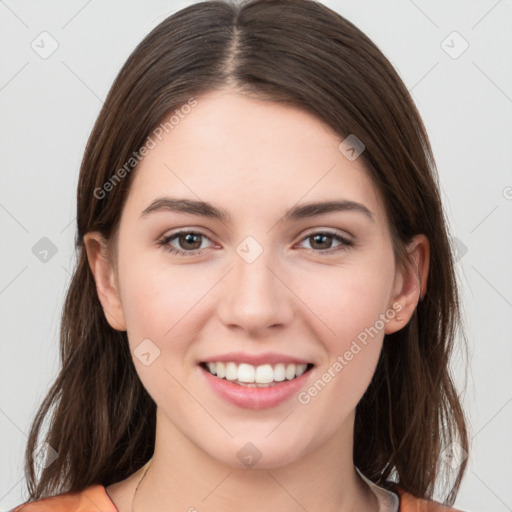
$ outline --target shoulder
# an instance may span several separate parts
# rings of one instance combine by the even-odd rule
[[[32,502],[24,503],[14,508],[9,512],[107,512],[118,512],[115,506],[109,498],[103,485],[97,484],[88,487],[82,491],[73,493],[65,493],[48,497]]]
[[[396,491],[400,498],[400,507],[399,512],[464,512],[457,509],[448,507],[437,502],[429,500],[418,498],[397,486]]]

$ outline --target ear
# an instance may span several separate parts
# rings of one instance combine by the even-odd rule
[[[86,248],[89,265],[94,276],[98,296],[103,308],[104,313],[108,322],[112,328],[121,331],[126,331],[126,324],[117,285],[114,266],[109,257],[107,251],[107,241],[100,232],[89,232],[84,237],[84,243]]]
[[[392,303],[390,306],[397,314],[386,324],[385,333],[390,334],[399,330],[407,324],[412,316],[416,308],[418,303],[425,295],[427,287],[427,281],[429,268],[430,252],[430,245],[428,240],[425,235],[419,234],[414,237],[407,247],[407,261],[405,267],[397,272]]]

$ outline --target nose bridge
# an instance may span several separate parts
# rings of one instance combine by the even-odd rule
[[[278,324],[284,324],[289,321],[291,313],[290,298],[286,288],[276,276],[279,272],[276,264],[277,260],[272,250],[261,243],[253,236],[246,236],[236,248],[236,253],[233,258],[233,268],[226,282],[226,288],[221,300],[220,312],[223,322],[227,325],[235,325],[248,330],[258,330]]]

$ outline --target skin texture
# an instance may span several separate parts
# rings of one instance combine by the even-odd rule
[[[131,353],[146,338],[159,348],[161,354],[147,367],[134,355],[134,363],[143,384],[158,406],[155,452],[147,474],[136,495],[136,512],[171,510],[232,510],[235,503],[244,503],[244,510],[321,510],[325,511],[378,510],[376,499],[354,470],[352,454],[355,407],[372,379],[385,335],[405,326],[425,289],[428,268],[428,240],[419,234],[410,246],[411,268],[400,272],[395,260],[387,217],[380,197],[360,158],[350,162],[337,148],[342,138],[314,116],[296,108],[251,98],[229,88],[197,97],[198,104],[144,159],[136,170],[116,238],[117,266],[110,261],[99,233],[88,233],[85,238],[88,256],[106,317],[114,329],[127,330]],[[398,302],[402,321],[392,318],[307,405],[299,403],[296,396],[273,408],[256,410],[240,408],[223,400],[208,387],[198,362],[233,350],[256,354],[269,351],[303,358],[315,365],[302,389],[308,389],[347,350],[360,333]],[[162,195],[210,202],[231,214],[230,222],[162,210],[141,218],[151,202]],[[362,203],[373,213],[373,221],[357,211],[332,212],[321,216],[286,222],[280,220],[295,204],[341,199]],[[141,471],[106,489],[120,512],[130,512],[135,483],[142,476]],[[175,238],[169,245],[200,254],[182,256],[170,254],[158,241],[183,227],[204,234],[195,244]],[[235,250],[250,235],[264,251],[249,265]],[[236,454],[249,441],[261,451],[261,458],[253,468],[246,468]],[[320,245],[310,236],[328,229],[355,242],[348,247],[329,237]]]

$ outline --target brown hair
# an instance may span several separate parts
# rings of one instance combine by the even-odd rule
[[[126,332],[115,331],[107,322],[100,303],[83,242],[85,233],[99,230],[108,241],[115,235],[136,165],[133,161],[125,176],[107,194],[98,192],[147,140],[150,133],[171,112],[194,96],[223,87],[234,87],[247,94],[305,109],[334,129],[343,138],[353,133],[367,146],[361,157],[384,199],[398,261],[404,262],[404,247],[415,234],[424,234],[430,241],[430,267],[425,297],[420,301],[410,322],[397,333],[385,336],[382,352],[374,377],[356,409],[354,462],[364,475],[384,487],[394,481],[414,496],[430,498],[447,465],[442,463],[442,449],[455,440],[467,451],[468,441],[463,411],[449,372],[449,359],[460,319],[457,284],[431,147],[424,127],[410,95],[391,64],[371,40],[342,16],[313,0],[262,0],[234,2],[229,0],[198,2],[165,19],[136,47],[115,79],[88,141],[80,171],[77,196],[77,263],[63,308],[61,331],[61,370],[36,415],[31,428],[25,458],[28,489],[32,500],[63,492],[80,491],[97,482],[106,486],[123,479],[141,467],[153,455],[157,407],[139,380],[130,353]],[[53,408],[46,442],[59,454],[37,479],[33,457],[43,421]],[[453,504],[465,467],[465,461],[455,471],[446,503]]]

